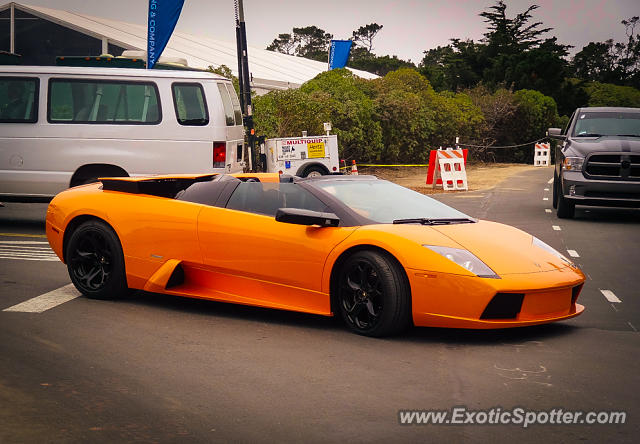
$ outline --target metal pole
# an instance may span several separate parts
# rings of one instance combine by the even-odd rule
[[[252,112],[251,93],[246,34],[246,29],[244,19],[243,0],[235,0],[236,16],[236,32],[238,52],[238,64],[239,68],[238,72],[239,76],[241,101],[244,117],[244,121],[247,133],[248,148],[252,169],[256,170],[255,147],[256,140]]]
[[[15,53],[15,4],[11,2],[10,11],[10,53]]]

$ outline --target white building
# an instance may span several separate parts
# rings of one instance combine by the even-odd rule
[[[109,54],[119,56],[123,50],[146,50],[147,26],[100,18],[74,12],[12,2],[0,6],[0,50],[22,54],[24,64],[54,65],[56,56],[79,56]],[[275,89],[295,88],[327,69],[328,64],[249,46],[248,50],[252,89],[259,93]],[[237,77],[236,43],[234,38],[225,41],[179,32],[174,32],[162,56],[186,59],[190,67],[200,68],[228,66]],[[357,75],[366,79],[377,78],[375,74],[357,70],[351,70]]]

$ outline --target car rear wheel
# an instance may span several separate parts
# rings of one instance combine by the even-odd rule
[[[557,194],[558,199],[557,204],[557,218],[573,218],[575,213],[575,204],[564,197],[564,196],[560,182],[558,179]]]
[[[340,270],[337,302],[342,318],[349,329],[356,333],[367,336],[378,337],[399,333],[408,326],[410,319],[410,292],[408,283],[400,265],[387,255],[374,251],[365,250],[357,252],[347,259]]]
[[[114,231],[106,224],[96,219],[82,223],[71,235],[66,253],[66,261],[69,274],[74,285],[80,292],[89,297],[99,299],[109,299],[124,296],[128,290],[126,280],[123,252],[118,238]]]

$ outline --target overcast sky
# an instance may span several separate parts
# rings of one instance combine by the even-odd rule
[[[316,25],[340,39],[350,38],[353,29],[374,22],[384,26],[374,41],[374,53],[381,55],[395,55],[419,63],[424,50],[447,44],[450,38],[480,40],[486,26],[478,14],[496,2],[489,0],[284,0],[244,0],[248,45],[264,48],[280,33],[291,32],[293,27]],[[537,4],[541,7],[534,12],[534,19],[554,28],[548,35],[556,35],[561,43],[574,45],[578,51],[591,41],[601,41],[611,38],[617,41],[626,40],[621,20],[640,14],[640,1],[634,0],[507,0],[509,18],[522,11],[532,4]],[[235,40],[234,0],[186,0],[177,28],[181,31],[231,41]],[[17,2],[77,12],[134,23],[146,23],[148,0],[26,0]]]

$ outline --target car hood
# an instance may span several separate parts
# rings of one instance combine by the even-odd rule
[[[531,235],[519,229],[499,223],[481,220],[475,223],[465,223],[433,226],[414,224],[387,224],[364,226],[358,230],[363,242],[377,237],[379,233],[384,232],[418,245],[431,245],[469,250],[499,275],[533,273],[556,270],[565,268],[569,265],[559,257],[533,244]],[[434,270],[434,256],[426,253],[422,254],[410,254],[405,257],[407,266],[411,268],[465,274],[466,270],[454,264],[450,267]],[[397,239],[394,244],[399,247]],[[434,252],[437,257],[443,257]]]
[[[499,275],[530,273],[549,271],[565,268],[569,265],[557,256],[533,244],[531,235],[514,227],[489,221],[480,221],[476,223],[447,225],[433,227],[433,229],[454,240],[481,260]]]
[[[570,150],[575,153],[583,157],[593,152],[623,152],[640,153],[640,138],[636,137],[603,136],[595,138],[573,138],[567,141],[565,148],[565,155],[567,155],[566,151]]]

